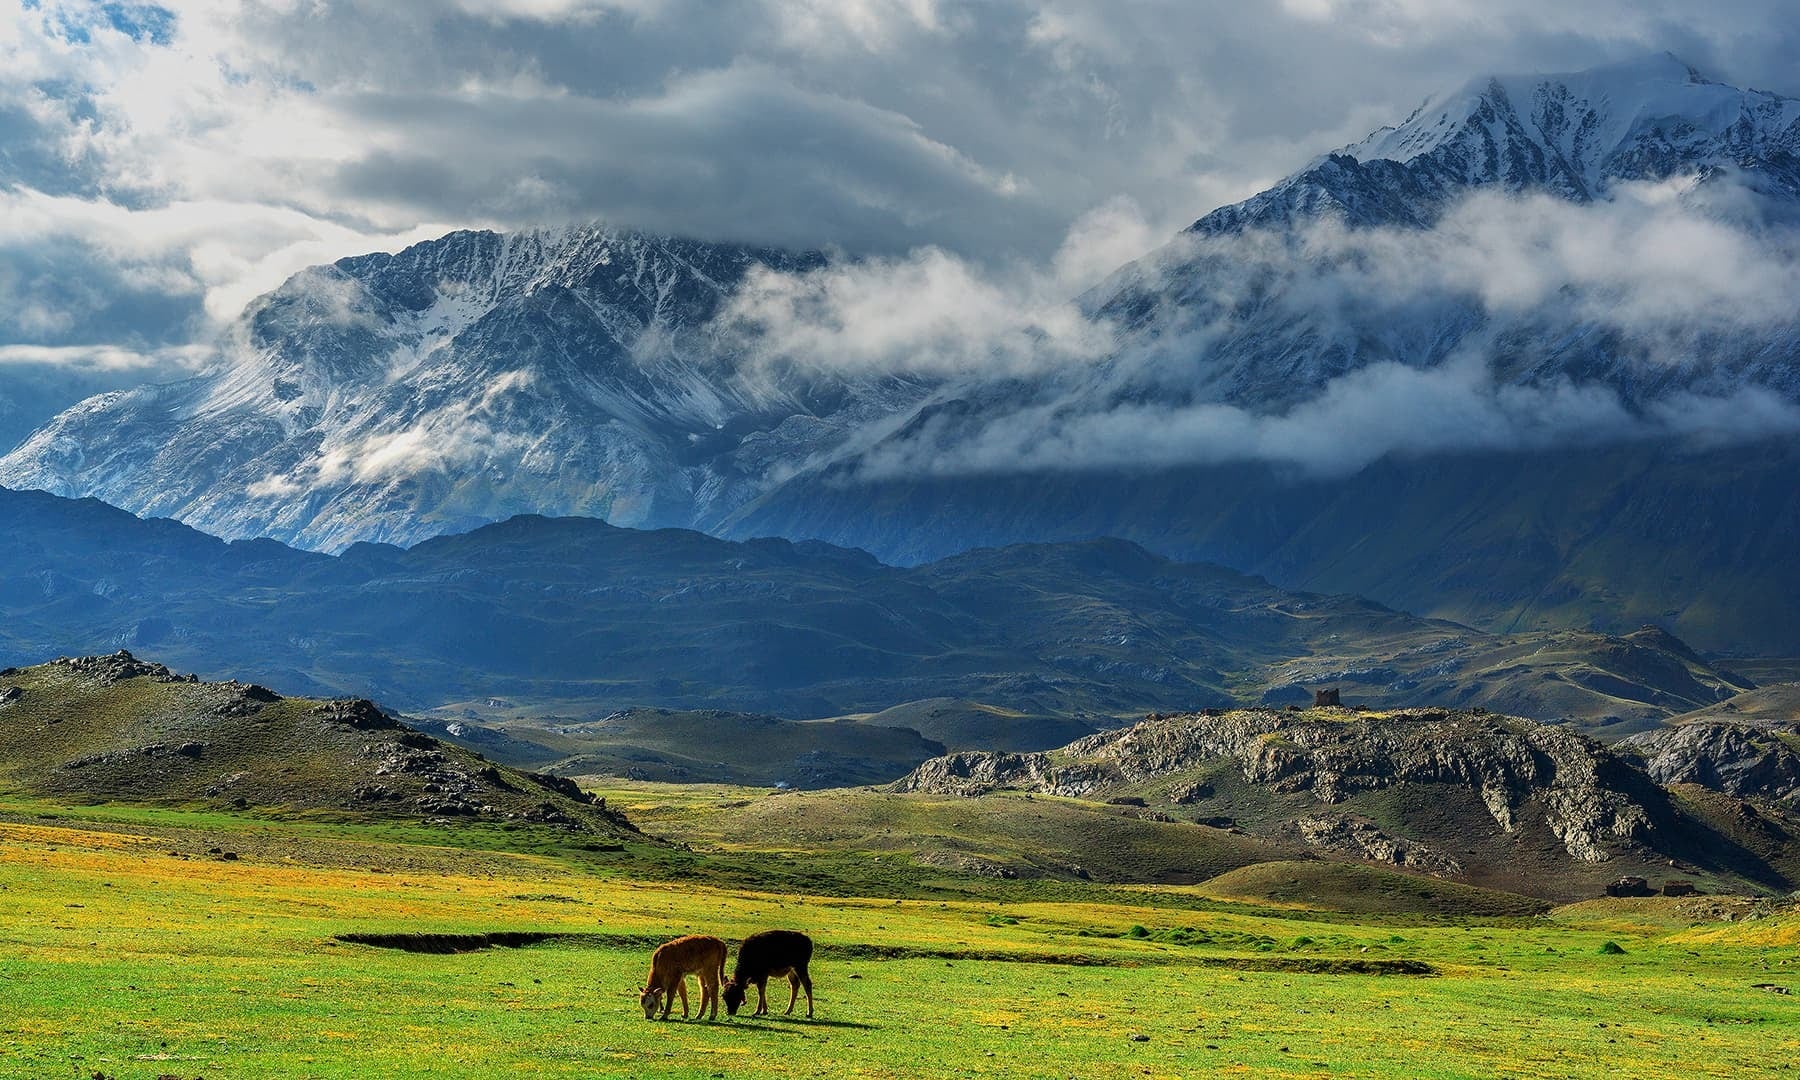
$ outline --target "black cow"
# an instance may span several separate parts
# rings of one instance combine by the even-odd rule
[[[790,1002],[786,1014],[792,1015],[800,989],[804,988],[808,1001],[807,1018],[813,1018],[813,995],[808,966],[813,950],[813,942],[807,934],[789,930],[769,930],[752,934],[739,945],[734,975],[724,984],[723,997],[729,1015],[735,1016],[746,998],[748,986],[755,985],[758,991],[758,1006],[753,1015],[761,1016],[767,1013],[766,984],[769,978],[786,976],[790,983]]]

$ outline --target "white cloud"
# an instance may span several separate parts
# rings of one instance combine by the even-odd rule
[[[759,361],[846,374],[1003,377],[1033,374],[1102,359],[1117,348],[1113,326],[1082,311],[1077,298],[1124,262],[1148,250],[1171,226],[1152,226],[1130,199],[1116,198],[1077,218],[1045,267],[1021,260],[1003,265],[974,261],[936,247],[919,248],[903,256],[846,260],[804,273],[755,272],[732,298],[714,328]]]
[[[348,484],[379,484],[494,460],[515,460],[532,446],[532,437],[495,423],[497,413],[509,397],[529,390],[535,380],[529,372],[515,371],[495,379],[476,399],[434,410],[399,430],[359,436],[353,434],[323,446],[317,455],[285,474],[269,475],[247,486],[246,494],[252,498],[285,499],[314,488],[333,488]]]
[[[926,247],[903,258],[880,258],[836,264],[796,275],[763,270],[753,274],[731,299],[718,327],[746,345],[762,361],[851,374],[960,375],[1007,376],[1104,355],[1113,345],[1110,329],[1087,319],[1065,293],[1049,291],[1057,282],[1019,267],[1011,278],[994,274],[940,249]]]
[[[215,350],[203,345],[181,345],[146,351],[138,351],[111,345],[46,346],[14,344],[0,346],[0,368],[10,365],[33,365],[121,372],[158,373],[198,371],[214,358]]]
[[[366,233],[289,208],[249,203],[182,201],[135,209],[109,200],[15,188],[0,191],[0,296],[8,297],[17,334],[51,343],[85,327],[107,303],[133,293],[172,302],[169,326],[101,327],[125,337],[178,337],[205,344],[250,301],[304,268],[338,259],[345,250],[389,250],[443,233],[444,225],[426,225],[401,234]],[[5,268],[29,265],[48,253],[54,256],[48,269],[36,269],[30,288]],[[85,286],[109,279],[112,285],[100,296]]]
[[[1622,184],[1608,201],[1586,206],[1547,196],[1515,197],[1485,192],[1465,200],[1431,230],[1350,231],[1326,226],[1312,231],[1307,241],[1317,259],[1332,263],[1356,256],[1371,293],[1408,296],[1446,291],[1471,293],[1493,313],[1520,313],[1559,303],[1564,293],[1576,297],[1580,318],[1620,329],[1663,332],[1684,327],[1768,327],[1793,321],[1792,297],[1800,294],[1800,240],[1788,229],[1751,229],[1696,209],[1679,196],[1693,187],[1691,178],[1658,185]]]
[[[1105,325],[1047,334],[1044,280],[1016,274],[985,277],[946,256],[759,281],[756,296],[780,300],[762,323],[774,348],[823,366],[959,377],[943,393],[982,400],[981,409],[926,413],[882,442],[856,448],[864,474],[877,478],[911,474],[1163,466],[1259,460],[1327,473],[1356,470],[1383,456],[1673,438],[1707,445],[1800,432],[1800,406],[1764,384],[1792,384],[1784,366],[1800,339],[1800,230],[1746,226],[1712,214],[1687,182],[1622,188],[1614,199],[1582,206],[1547,197],[1477,194],[1450,208],[1436,229],[1349,229],[1324,221],[1298,233],[1183,238],[1145,262],[1138,278],[1148,296],[1188,298],[1116,343]],[[1033,399],[983,389],[988,377],[1034,369],[1058,375]],[[1071,232],[1058,263],[1080,265],[1083,242],[1108,243],[1116,207]],[[1333,377],[1330,355],[1341,348],[1358,353],[1352,370]]]

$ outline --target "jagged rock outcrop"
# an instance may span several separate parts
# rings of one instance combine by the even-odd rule
[[[1246,782],[1286,793],[1307,793],[1326,806],[1341,803],[1357,794],[1403,785],[1453,785],[1476,793],[1499,829],[1512,834],[1527,811],[1538,814],[1571,856],[1589,862],[1606,861],[1617,847],[1649,841],[1657,822],[1642,797],[1655,791],[1649,780],[1594,740],[1561,728],[1487,714],[1417,710],[1353,717],[1260,710],[1150,718],[1130,728],[1089,736],[1058,751],[1034,754],[961,753],[932,760],[893,786],[895,790],[974,795],[1004,788],[1086,798],[1229,760]]]
[[[395,729],[401,726],[398,721],[388,715],[372,702],[365,699],[342,699],[320,703],[315,710],[316,714],[325,721],[361,730]]]
[[[1366,818],[1326,815],[1313,815],[1296,819],[1290,825],[1292,834],[1311,847],[1330,853],[1406,867],[1439,876],[1452,876],[1462,873],[1463,867],[1459,861],[1429,845],[1393,836]]]
[[[1800,731],[1791,726],[1767,727],[1704,721],[1637,734],[1621,742],[1620,746],[1643,755],[1645,771],[1660,784],[1692,783],[1741,798],[1759,798],[1800,808]]]
[[[102,685],[112,685],[132,678],[147,677],[162,682],[197,682],[197,676],[176,674],[163,664],[140,660],[127,650],[122,649],[112,654],[80,657],[60,657],[51,662],[51,666],[93,681]]]

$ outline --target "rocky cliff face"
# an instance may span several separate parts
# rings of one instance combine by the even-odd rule
[[[1001,789],[1128,803],[1161,820],[1184,821],[1307,846],[1323,857],[1376,862],[1548,898],[1591,897],[1623,872],[1654,880],[1697,879],[1705,891],[1787,890],[1800,880],[1800,818],[1795,818],[1796,760],[1787,741],[1768,733],[1675,730],[1642,736],[1619,752],[1565,728],[1477,711],[1409,710],[1376,713],[1337,708],[1153,714],[1136,725],[1087,737],[1054,752],[1024,754],[959,753],[928,761],[892,787],[897,791],[976,797]],[[1668,791],[1658,781],[1713,789]],[[1638,767],[1645,752],[1651,773]]]
[[[1620,742],[1621,749],[1641,754],[1646,772],[1660,784],[1693,784],[1741,798],[1766,800],[1800,809],[1800,729],[1791,724],[1752,725],[1710,721],[1684,724],[1637,734]]]

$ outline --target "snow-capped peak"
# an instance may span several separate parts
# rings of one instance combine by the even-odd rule
[[[1650,147],[1682,157],[1694,151],[1757,155],[1800,147],[1800,101],[1761,91],[1739,89],[1710,79],[1678,57],[1666,52],[1574,73],[1483,77],[1451,92],[1432,96],[1399,126],[1383,128],[1338,153],[1363,162],[1386,160],[1406,164],[1440,150],[1473,143],[1488,151],[1479,162],[1490,171],[1506,169],[1505,152],[1527,146],[1543,155],[1546,170],[1583,194],[1598,194],[1612,179],[1629,177]]]
[[[1285,229],[1309,220],[1332,218],[1353,226],[1429,226],[1452,203],[1478,188],[1542,192],[1582,202],[1605,198],[1616,183],[1736,174],[1765,196],[1800,204],[1800,100],[1711,81],[1677,56],[1661,54],[1575,73],[1482,77],[1452,92],[1434,96],[1398,126],[1381,128],[1360,142],[1321,157],[1267,191],[1235,205],[1219,208],[1194,224],[1195,233],[1232,234],[1248,228]]]

